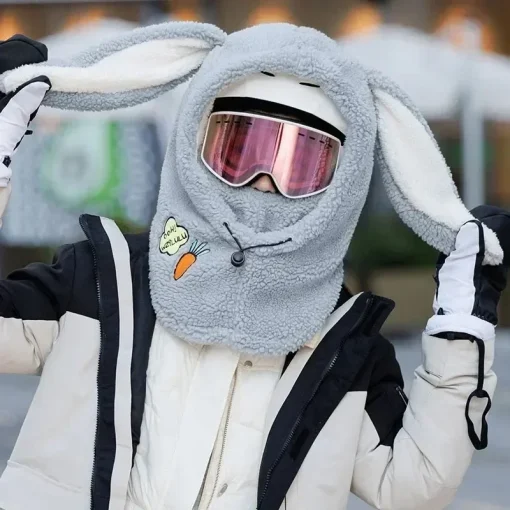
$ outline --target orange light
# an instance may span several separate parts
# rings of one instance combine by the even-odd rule
[[[294,20],[292,15],[290,9],[284,6],[272,5],[261,5],[254,10],[248,18],[247,25],[250,26],[265,23],[287,22],[292,23]]]
[[[105,18],[105,13],[103,9],[99,7],[95,7],[84,11],[83,11],[70,15],[66,20],[64,27],[65,30],[71,29],[91,23],[93,23]]]
[[[172,20],[185,21],[202,21],[201,9],[198,0],[168,0],[167,4],[169,7],[169,14]]]
[[[481,48],[485,51],[497,51],[499,45],[495,27],[492,22],[481,13],[472,9],[465,5],[456,5],[447,9],[440,17],[437,24],[436,33],[444,37],[456,46],[462,47],[464,43],[463,24],[471,18],[480,23],[481,28]]]
[[[172,9],[170,14],[173,19],[180,21],[201,21],[201,17],[199,12],[197,8],[182,6],[184,7],[179,7]]]
[[[17,16],[13,13],[8,11],[0,16],[0,40],[5,40],[18,33],[23,33],[23,29],[22,25]]]
[[[380,11],[373,5],[364,4],[360,6],[355,7],[350,10],[344,20],[341,22],[338,36],[350,36],[352,35],[369,33],[376,30],[382,24],[382,17]]]

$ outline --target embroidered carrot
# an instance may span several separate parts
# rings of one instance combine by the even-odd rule
[[[196,261],[198,256],[202,254],[206,253],[210,251],[207,247],[207,243],[200,243],[195,240],[191,246],[189,251],[181,256],[176,265],[174,271],[174,279],[179,280],[190,268]]]

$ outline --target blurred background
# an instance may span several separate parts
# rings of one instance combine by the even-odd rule
[[[504,0],[248,0],[88,1],[0,0],[0,41],[18,32],[46,42],[51,58],[66,59],[88,47],[137,26],[173,20],[210,21],[228,32],[259,23],[284,21],[315,27],[339,41],[339,52],[388,74],[411,96],[430,123],[467,207],[488,203],[510,209],[510,1]],[[72,114],[41,108],[32,136],[23,143],[13,162],[13,192],[0,235],[0,273],[4,278],[10,271],[34,261],[50,261],[56,246],[82,238],[76,218],[84,211],[112,217],[127,231],[147,230],[155,207],[161,165],[168,135],[186,84],[153,102],[115,114]],[[397,347],[406,379],[410,383],[414,367],[420,363],[419,333],[431,313],[435,253],[402,224],[389,205],[376,167],[370,194],[348,256],[348,284],[354,291],[367,290],[395,299],[397,306],[386,325],[386,332]],[[510,295],[507,291],[502,300],[500,314],[501,323],[496,365],[500,379],[491,419],[491,443],[487,451],[477,455],[453,508],[461,510],[510,510],[510,435]],[[0,473],[3,469],[36,386],[37,378],[0,375]],[[353,498],[349,509],[367,508]]]

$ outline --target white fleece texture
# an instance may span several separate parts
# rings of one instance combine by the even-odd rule
[[[421,160],[435,166],[441,158],[428,126],[400,89],[384,78],[341,58],[336,42],[316,30],[287,24],[258,25],[227,36],[214,26],[191,23],[168,23],[142,29],[102,45],[71,64],[75,67],[90,66],[114,53],[150,40],[197,39],[207,42],[211,50],[200,68],[161,84],[124,92],[50,92],[46,104],[60,108],[94,111],[132,106],[151,99],[193,76],[182,102],[163,168],[157,211],[152,224],[150,239],[150,279],[152,303],[160,323],[179,337],[202,344],[224,344],[243,352],[276,355],[297,350],[315,335],[335,306],[343,279],[343,261],[367,195],[375,156],[381,165],[385,183],[395,208],[407,224],[430,244],[447,253],[452,249],[462,208],[460,201],[446,209],[454,218],[446,217],[434,208],[445,206],[437,200],[432,207],[428,199],[435,194],[454,200],[455,193],[447,170],[434,169],[434,179],[429,179],[430,170]],[[320,86],[336,106],[349,127],[343,159],[328,190],[323,194],[300,200],[288,200],[281,196],[264,194],[249,188],[234,189],[223,183],[206,170],[197,157],[200,151],[197,135],[214,98],[232,84],[262,71],[291,75]],[[236,268],[230,263],[231,254],[239,248],[225,226],[225,221],[243,246],[286,242],[278,246],[247,250],[245,264]],[[184,231],[190,239],[176,251],[171,244],[160,250],[167,225],[174,226],[181,244]],[[176,280],[174,276],[180,257],[196,246],[202,247],[184,275]],[[381,89],[399,100],[384,102],[383,122],[377,117],[375,91]],[[425,199],[418,197],[416,183],[428,185]],[[427,172],[426,176],[416,177],[415,172]],[[392,151],[387,146],[391,134]],[[425,126],[421,133],[417,125]]]
[[[67,92],[96,92],[101,93],[131,91],[166,84],[187,75],[198,68],[211,49],[206,41],[191,39],[171,39],[167,40],[155,40],[143,42],[109,55],[103,59],[87,67],[80,68],[42,65],[25,65],[5,75],[3,85],[7,91],[14,90],[23,83],[37,76],[44,75],[50,79],[54,91]]]
[[[189,79],[196,71],[202,59],[202,44],[211,50],[224,42],[226,35],[222,30],[212,25],[192,22],[172,22],[137,29],[127,32],[88,50],[76,56],[70,61],[54,63],[50,61],[44,64],[29,65],[0,76],[0,90],[12,91],[20,80],[16,77],[18,72],[29,73],[36,76],[40,75],[42,67],[51,67],[53,72],[60,73],[60,87],[67,89],[73,88],[65,80],[72,77],[74,72],[81,73],[81,69],[89,68],[110,57],[136,47],[147,48],[143,43],[163,41],[178,49],[184,42],[191,52],[182,58],[164,66],[164,71],[156,71],[147,75],[150,80],[157,78],[154,82],[149,81],[146,87],[142,88],[139,83],[133,88],[115,92],[100,89],[100,80],[95,82],[99,91],[86,91],[92,87],[88,80],[88,71],[84,71],[85,84],[75,84],[80,90],[61,91],[53,89],[46,97],[44,105],[65,110],[82,111],[105,111],[126,108],[147,102],[174,88]],[[122,58],[126,68],[121,72],[122,78],[137,82],[144,78],[138,76],[139,72],[129,59]],[[200,60],[195,68],[188,70],[183,62],[189,63],[194,59]],[[158,84],[161,78],[161,72],[166,72],[168,78],[163,84]],[[159,60],[168,58],[166,54],[150,57]],[[176,58],[176,53],[173,49],[170,56]],[[109,80],[115,79],[120,87],[118,79],[109,76]],[[62,71],[73,67],[73,72]],[[136,53],[141,50],[132,50]],[[7,79],[10,84],[6,86]]]
[[[424,127],[402,103],[384,91],[376,90],[375,94],[378,113],[378,128],[383,153],[394,181],[400,188],[415,208],[424,213],[437,222],[443,223],[452,230],[457,229],[471,217],[459,197],[451,176],[451,172],[446,163],[443,156],[438,150]]]
[[[413,209],[424,214],[429,221],[424,230],[419,231],[415,226],[415,231],[430,244],[435,245],[434,232],[431,228],[435,224],[444,225],[450,232],[457,232],[462,225],[473,218],[461,200],[452,178],[450,169],[432,137],[424,126],[403,103],[385,91],[375,89],[376,104],[378,112],[378,127],[382,158],[383,156],[393,184],[398,187]],[[503,253],[495,233],[485,226],[487,246],[486,263],[499,264],[503,259]],[[442,246],[436,246],[439,250]]]

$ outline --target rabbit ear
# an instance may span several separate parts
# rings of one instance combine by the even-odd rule
[[[8,93],[35,76],[47,75],[52,84],[52,90],[43,104],[59,108],[81,110],[106,110],[132,106],[152,99],[185,81],[197,71],[208,54],[215,46],[222,45],[226,37],[225,33],[213,25],[184,22],[173,22],[134,30],[108,41],[78,56],[66,65],[27,65],[2,75],[3,90]]]
[[[381,88],[373,88],[377,117],[377,136],[375,157],[381,170],[385,188],[396,211],[405,223],[426,242],[444,253],[449,253],[453,248],[456,235],[462,225],[473,217],[460,199],[449,168],[426,122],[409,101],[392,83],[385,91]],[[498,264],[502,262],[503,253],[495,232],[485,227],[486,249],[485,262],[489,264]]]

